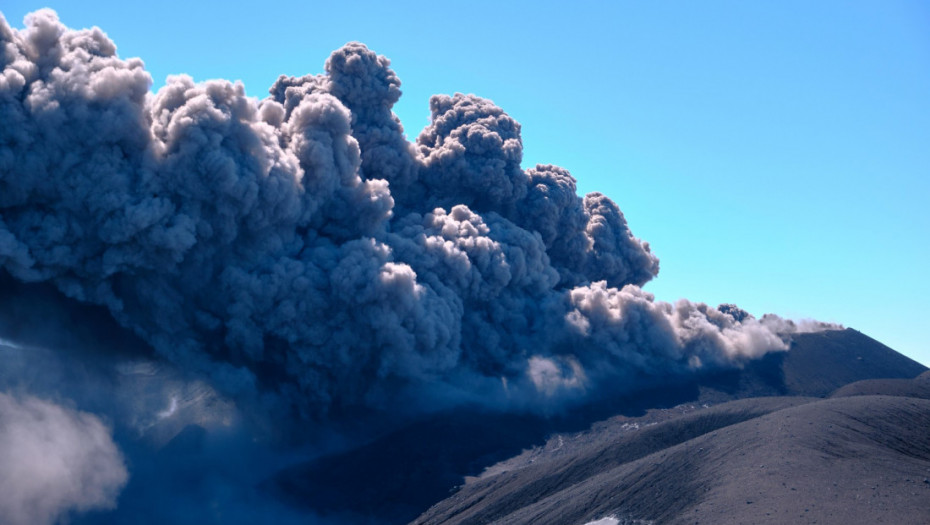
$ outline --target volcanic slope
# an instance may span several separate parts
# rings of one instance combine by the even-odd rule
[[[849,328],[842,330],[830,330],[792,335],[789,352],[771,352],[760,358],[746,363],[743,368],[712,373],[699,379],[701,402],[721,402],[739,398],[782,395],[824,397],[843,386],[858,381],[870,379],[910,379],[926,371],[926,367],[856,330]]]
[[[543,459],[566,458],[580,450],[594,450],[617,445],[627,463],[720,429],[782,409],[815,400],[850,382],[883,378],[904,380],[924,372],[927,368],[853,329],[792,335],[791,351],[768,354],[740,369],[681,380],[665,378],[655,388],[635,390],[596,406],[589,406],[558,417],[525,416],[479,413],[460,409],[452,413],[435,415],[387,434],[363,446],[288,469],[269,481],[267,487],[288,501],[320,509],[327,513],[372,516],[391,523],[404,523],[446,496],[466,476],[476,476],[496,461],[516,455],[512,460],[497,464],[486,472],[513,471]],[[449,518],[453,523],[473,512],[458,509],[475,503],[467,499],[474,487],[468,483],[453,500],[446,500],[421,518],[433,524]],[[509,498],[503,509],[490,511],[502,516],[528,504],[534,497],[543,497],[544,492]],[[583,469],[566,478],[552,478],[545,482],[555,492],[586,478]],[[648,433],[649,438],[637,437],[636,428],[651,428],[664,421],[676,429],[663,434]],[[716,405],[737,399],[763,396],[813,396],[808,398],[748,399],[733,405],[716,406],[709,412],[700,408],[705,404]],[[498,494],[486,494],[481,507],[507,494],[506,490]],[[568,438],[569,434],[588,428],[592,430]],[[489,520],[490,513],[475,514]]]
[[[842,388],[830,399],[791,397],[743,399],[707,408],[678,407],[685,415],[656,411],[641,418],[614,418],[576,436],[559,436],[544,447],[497,465],[464,485],[455,495],[436,505],[414,522],[418,524],[538,523],[583,524],[611,516],[621,523],[884,523],[907,524],[930,523],[930,409],[925,374],[918,379],[866,380]]]

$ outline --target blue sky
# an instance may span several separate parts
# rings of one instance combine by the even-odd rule
[[[15,28],[26,13],[44,6],[55,8],[66,26],[103,28],[118,46],[121,57],[142,57],[159,88],[168,74],[187,73],[197,79],[241,79],[250,95],[262,97],[279,74],[320,73],[330,51],[354,39],[391,58],[405,94],[395,108],[412,140],[427,122],[429,95],[459,91],[489,97],[523,124],[524,167],[548,162],[568,168],[578,180],[580,192],[601,191],[619,203],[636,235],[649,241],[661,260],[660,276],[645,287],[665,301],[685,297],[710,303],[734,302],[753,313],[836,321],[857,329],[930,366],[930,338],[926,336],[930,274],[930,4],[916,1],[600,2],[466,2],[280,2],[254,3],[163,1],[155,5],[85,0],[43,3],[6,0],[0,10]]]

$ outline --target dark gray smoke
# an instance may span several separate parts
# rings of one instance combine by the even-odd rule
[[[30,14],[22,31],[0,23],[0,268],[22,282],[49,282],[74,300],[106,307],[114,318],[144,339],[163,360],[205,378],[224,395],[276,411],[295,411],[310,419],[368,410],[396,410],[398,399],[418,399],[410,410],[430,410],[465,401],[528,407],[592,393],[617,373],[680,374],[707,366],[729,366],[787,345],[768,325],[734,309],[716,310],[698,302],[661,303],[638,287],[658,274],[658,261],[647,244],[633,236],[618,206],[601,193],[577,197],[574,177],[554,165],[523,170],[520,125],[492,102],[472,95],[436,96],[430,100],[431,123],[411,145],[391,108],[402,92],[389,60],[354,42],[332,53],[321,75],[279,78],[264,101],[246,97],[242,85],[220,80],[197,84],[185,76],[172,77],[155,95],[141,60],[117,58],[115,45],[98,29],[72,31],[61,25],[52,11]]]

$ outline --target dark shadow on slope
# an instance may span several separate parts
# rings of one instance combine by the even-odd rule
[[[479,470],[483,466],[505,458],[517,452],[528,443],[536,443],[545,433],[544,420],[534,417],[482,413],[474,410],[441,415],[416,423],[349,452],[322,458],[282,472],[265,487],[279,493],[292,503],[325,514],[355,514],[358,522],[403,522],[415,516],[431,503],[447,496],[450,489],[461,483],[461,473]]]

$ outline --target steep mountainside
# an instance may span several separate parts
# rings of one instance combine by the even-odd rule
[[[563,440],[563,448],[575,449],[567,455],[537,457],[533,463],[511,471],[503,471],[475,480],[416,520],[416,524],[540,523],[579,524],[614,516],[622,523],[930,523],[930,432],[930,400],[907,397],[870,395],[817,400],[800,398],[750,399],[727,403],[641,429],[619,439],[576,445]]]
[[[462,483],[463,477],[479,475],[485,468],[510,456],[518,455],[487,472],[508,472],[490,481],[487,476],[472,481],[419,519],[424,523],[460,522],[479,523],[502,518],[541,520],[527,506],[551,498],[561,506],[560,493],[610,469],[640,465],[645,458],[674,447],[689,447],[688,443],[737,424],[746,424],[772,412],[810,402],[852,382],[877,378],[910,379],[927,369],[855,330],[795,334],[789,352],[772,353],[739,369],[680,380],[665,377],[654,386],[558,416],[511,416],[464,410],[437,415],[390,433],[359,448],[292,468],[269,480],[265,487],[288,501],[354,519],[394,523],[407,522]],[[721,454],[748,440],[750,435],[736,434],[732,445],[721,445]],[[646,501],[653,497],[647,487],[636,485]],[[835,401],[854,410],[859,401]],[[671,472],[657,470],[651,484]],[[605,503],[592,506],[605,512],[614,508]],[[684,499],[680,505],[696,505],[699,499]],[[773,399],[749,399],[762,396],[792,396]],[[586,519],[591,516],[575,513],[571,519]],[[644,509],[644,520],[656,518]],[[622,491],[615,497],[630,498]],[[821,416],[809,415],[811,422]],[[674,493],[670,485],[664,491]]]

